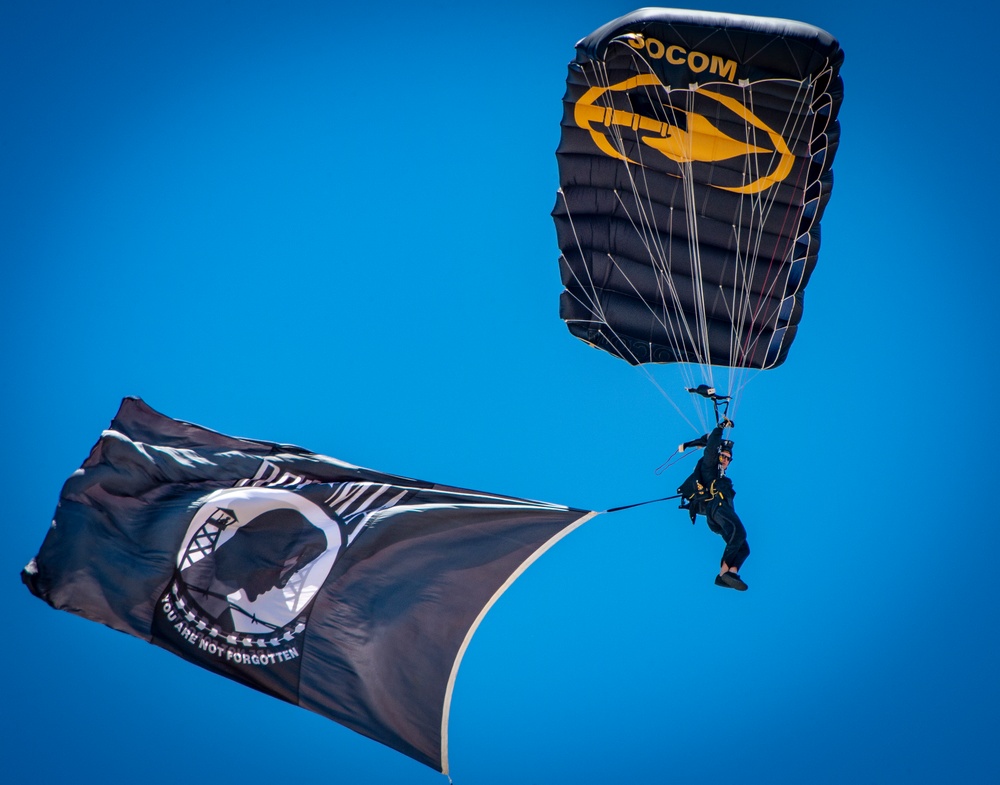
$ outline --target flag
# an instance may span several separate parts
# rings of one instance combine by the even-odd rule
[[[21,574],[29,590],[49,604],[154,643],[195,664],[260,691],[318,713],[447,774],[447,722],[453,686],[462,655],[484,614],[519,574],[545,550],[596,513],[563,506],[433,484],[369,470],[293,446],[231,437],[162,415],[137,398],[126,398],[84,463],[65,483],[52,524],[38,554]]]

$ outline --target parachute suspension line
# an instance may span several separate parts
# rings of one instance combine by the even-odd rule
[[[707,353],[698,349],[704,342],[699,340],[684,312],[679,293],[671,275],[673,261],[666,249],[672,249],[672,244],[668,242],[665,249],[662,237],[664,229],[669,237],[673,235],[673,208],[670,209],[670,225],[666,227],[657,227],[652,206],[651,188],[646,177],[647,168],[642,162],[643,150],[641,144],[635,152],[642,177],[643,190],[639,188],[638,183],[627,160],[626,167],[638,213],[637,217],[642,227],[634,226],[646,249],[664,305],[662,312],[652,308],[648,309],[663,328],[669,346],[677,358],[684,358],[688,353],[686,346],[692,347],[696,353],[696,361],[707,367]],[[658,105],[670,111],[672,124],[676,126],[680,125],[673,107],[662,100],[660,92],[666,88],[662,85],[650,83],[643,86],[648,103],[653,106]],[[687,362],[677,362],[680,372],[688,387],[693,384],[693,366]],[[637,57],[632,49],[636,70],[640,71],[638,63],[645,65],[647,72],[653,72],[644,58]],[[624,143],[620,131],[616,132],[624,158]],[[666,308],[668,302],[673,304],[673,319]],[[619,193],[618,198],[624,211],[630,214]],[[634,114],[638,114],[631,104],[631,96],[625,95]],[[652,379],[652,374],[647,371],[647,375]],[[669,299],[663,292],[669,292]],[[647,201],[643,203],[643,193]]]
[[[749,194],[740,200],[740,216],[734,227],[737,262],[734,268],[732,318],[733,329],[730,338],[730,351],[734,361],[730,376],[729,389],[732,394],[739,391],[739,368],[746,364],[746,355],[740,352],[741,346],[745,348],[743,334],[759,250],[759,245],[763,232],[755,227],[764,227],[765,217],[762,210],[759,225],[757,221],[757,207],[762,198],[756,194]],[[760,176],[759,164],[756,156],[747,156],[748,172],[744,171],[744,183],[757,181]],[[748,121],[744,120],[744,132],[750,146],[757,148],[755,130],[750,130]],[[752,100],[752,91],[748,85],[743,85],[743,104]],[[744,257],[744,243],[741,233],[744,226],[748,226],[749,238],[745,241],[746,253]],[[749,217],[744,214],[745,206],[749,208]]]
[[[675,306],[677,320],[673,320],[644,299],[626,272],[612,255],[608,254],[609,263],[629,284],[642,304],[663,327],[676,356],[682,357],[683,338],[676,334],[678,320],[688,333],[688,343],[697,347],[697,343],[683,314],[679,294],[668,273],[669,263],[651,210],[643,200],[642,194],[651,192],[645,177],[646,169],[642,162],[642,149],[637,150],[638,167],[632,164],[625,152],[624,138],[619,128],[612,124],[606,128],[607,135],[614,139],[628,177],[634,202],[633,209],[626,204],[620,193],[616,192],[615,197],[648,254],[652,265],[657,274],[657,285],[662,290],[665,285]],[[587,291],[592,313],[599,316],[604,328],[617,339],[619,347],[630,355],[632,363],[641,370],[654,386],[693,430],[697,431],[696,427],[640,359],[632,355],[631,348],[616,332],[606,317],[596,292],[595,282],[590,277],[585,283],[570,269],[578,284]],[[604,63],[594,62],[594,80],[586,73],[588,84],[593,85],[595,80],[600,87],[610,87],[610,80],[602,70]],[[682,374],[694,380],[688,363],[679,363]],[[571,215],[570,222],[577,247],[583,249]],[[559,189],[568,215],[570,211],[565,194]],[[642,189],[636,178],[636,168],[642,175]],[[700,419],[704,422],[704,415],[700,412]]]
[[[671,273],[672,261],[664,247],[661,229],[665,229],[669,237],[673,237],[673,208],[670,209],[670,227],[657,227],[651,201],[641,145],[630,153],[637,158],[642,187],[636,177],[635,167],[626,152],[623,135],[619,127],[613,124],[605,130],[615,141],[631,186],[635,213],[625,202],[620,193],[615,194],[620,207],[632,224],[649,257],[664,304],[673,302],[674,318],[670,318],[666,310],[660,312],[639,296],[640,301],[660,324],[676,357],[685,357],[690,346],[702,371],[700,381],[714,384],[713,369],[711,364],[706,294],[702,280],[702,272],[691,149],[686,156],[687,163],[679,165],[678,175],[685,204],[686,236],[690,262],[689,273],[693,288],[695,321],[693,325],[687,318]],[[650,106],[659,106],[668,111],[670,124],[681,128],[674,105],[659,96],[665,86],[647,83],[643,88]],[[687,388],[694,387],[694,365],[688,362],[677,362]],[[637,363],[654,385],[689,424],[677,405],[656,381],[651,372],[641,364]],[[610,79],[597,69],[605,64],[595,62],[595,75],[601,87],[610,88]],[[649,64],[630,47],[637,72],[641,61],[651,73]],[[684,90],[688,113],[693,110],[694,92]],[[611,263],[628,280],[627,274],[612,258]],[[704,410],[699,408],[698,414],[704,428],[706,419]],[[626,95],[632,113],[637,115],[630,96]],[[677,330],[687,335],[686,343]],[[630,280],[629,285],[639,294]],[[642,194],[650,203],[648,207]]]
[[[629,217],[633,227],[641,239],[648,255],[651,266],[656,274],[656,281],[661,299],[666,303],[669,299],[673,303],[679,325],[669,318],[665,308],[661,311],[646,302],[632,282],[609,253],[609,258],[630,284],[638,297],[663,328],[675,355],[681,356],[682,338],[677,335],[678,326],[683,326],[687,334],[689,343],[693,343],[694,339],[687,321],[683,316],[679,294],[670,274],[670,262],[662,245],[659,241],[659,233],[655,227],[648,233],[635,223],[635,219],[629,212],[620,194],[616,192],[616,197],[620,205]],[[671,221],[674,215],[671,208]]]
[[[751,285],[757,275],[757,266],[762,256],[761,247],[764,236],[763,229],[775,204],[773,190],[766,189],[759,194],[749,194],[750,219],[748,223],[750,232],[745,244],[741,241],[740,228],[745,225],[743,217],[733,225],[738,256],[746,247],[746,256],[738,261],[734,275],[733,300],[727,307],[731,314],[733,326],[730,349],[734,361],[729,373],[729,390],[738,399],[742,399],[742,391],[749,380],[748,360],[756,351],[758,342],[766,330],[764,325],[756,334],[742,325],[755,323],[763,310],[778,292],[784,292],[791,269],[786,267],[784,277],[776,273],[785,263],[790,262],[789,252],[794,246],[794,239],[784,247],[778,246],[768,259],[768,267],[764,275],[764,283],[756,302],[752,302]],[[797,110],[796,106],[803,105],[803,89],[807,82],[798,82],[796,89],[796,97],[781,130],[782,138],[789,138],[790,133],[797,134],[799,117],[804,124],[806,113]],[[765,176],[757,156],[751,156],[748,160],[751,181],[758,181]],[[755,116],[754,95],[749,85],[744,85],[744,103]],[[745,130],[751,145],[757,147],[758,126],[747,122]],[[791,219],[795,219],[792,205],[787,205],[782,227]],[[776,331],[781,314],[780,304],[774,308],[773,326]],[[774,158],[781,153],[775,149],[766,170],[772,171]],[[740,201],[740,215],[743,215],[743,200]],[[734,280],[738,270],[742,280]],[[811,91],[811,86],[805,90],[806,97]]]
[[[734,397],[734,409],[748,380],[750,361],[760,335],[754,335],[749,325],[755,324],[754,316],[767,301],[760,294],[757,303],[753,302],[753,283],[761,253],[764,231],[774,200],[775,191],[766,188],[760,192],[745,194],[740,200],[738,218],[733,226],[737,262],[732,266],[731,297],[725,306],[729,314],[730,332],[730,358],[727,388]],[[701,261],[697,222],[693,194],[693,168],[689,166],[684,174],[686,210],[691,222],[688,237],[693,267],[692,273],[696,281],[701,281]],[[744,183],[760,181],[774,166],[768,163],[764,172],[759,156],[748,156]],[[707,292],[702,285],[696,290],[697,304],[696,313],[700,314],[705,347],[708,345],[707,320]],[[757,147],[757,127],[745,121],[745,132],[750,145]],[[744,84],[745,106],[753,103],[752,89]],[[707,379],[714,386],[710,358],[706,358]],[[768,272],[764,281],[771,277],[770,295],[780,281]],[[694,90],[687,92],[689,111],[693,110]],[[745,239],[740,236],[744,227],[748,233]],[[720,294],[724,293],[724,287],[719,283]],[[776,261],[772,257],[768,271]],[[775,319],[781,314],[776,309]]]
[[[651,383],[670,404],[682,419],[691,427],[693,431],[698,431],[697,426],[693,423],[672,398],[664,389],[656,378],[644,363],[636,366],[642,371]]]
[[[753,369],[743,369],[744,373],[740,375],[743,380],[739,386],[734,396],[733,406],[732,409],[734,418],[735,418],[737,409],[742,400],[746,387],[751,379],[759,372],[759,370]]]
[[[702,307],[701,331],[686,318],[676,285],[671,274],[673,263],[667,249],[672,249],[672,243],[663,244],[663,231],[673,237],[674,211],[670,209],[670,224],[666,227],[657,227],[652,203],[651,189],[646,178],[647,169],[642,162],[643,149],[640,145],[636,151],[643,185],[642,191],[633,173],[634,167],[625,162],[638,214],[632,217],[620,194],[616,194],[620,205],[633,222],[633,226],[647,251],[665,307],[668,301],[674,305],[672,319],[665,308],[662,312],[644,303],[663,328],[675,357],[680,358],[687,356],[686,345],[696,350],[696,360],[711,379],[705,328],[707,324]],[[674,106],[662,100],[661,92],[665,86],[648,84],[644,88],[649,105],[659,105],[668,110],[673,125],[680,126]],[[694,366],[688,362],[677,362],[677,366],[687,388],[694,385]],[[700,281],[700,262],[699,247],[695,238],[691,253],[695,266],[692,282],[696,286]],[[655,380],[651,372],[643,367],[647,376],[693,429],[697,430],[672,399]],[[690,187],[691,196],[686,201],[693,203],[693,183],[689,172],[686,178],[682,170],[681,184]],[[696,222],[689,225],[688,236],[698,237]],[[615,132],[624,158],[624,142],[620,131]],[[687,209],[686,214],[694,222],[694,210]],[[699,418],[705,426],[704,412],[699,409]],[[686,335],[686,342],[678,329]],[[643,193],[648,204],[643,203]],[[634,226],[637,219],[641,226]],[[669,292],[669,299],[663,292]]]
[[[683,326],[688,335],[688,343],[694,342],[687,324],[683,319],[683,310],[679,294],[670,274],[671,262],[661,238],[661,229],[656,223],[656,215],[652,204],[651,189],[647,176],[647,167],[642,163],[643,149],[640,145],[637,151],[644,190],[640,191],[638,184],[629,167],[626,168],[632,188],[632,192],[643,223],[649,227],[649,232],[636,230],[642,236],[651,266],[654,271],[658,290],[665,307],[661,310],[650,307],[650,311],[663,328],[675,356],[681,356],[682,337],[678,335],[679,322],[683,320]],[[644,89],[651,105],[656,103],[658,87],[647,84]],[[673,304],[673,310],[679,319],[670,319],[666,306],[668,301]],[[647,194],[647,205],[642,204],[641,193]],[[634,114],[638,114],[631,104],[631,98],[626,95]],[[620,196],[616,194],[624,209],[627,210]],[[670,292],[669,301],[664,292]],[[671,208],[671,223],[673,217]],[[673,230],[668,227],[668,232]]]
[[[597,314],[607,331],[618,340],[619,345],[631,354],[631,350],[627,343],[619,336],[609,323],[603,310],[603,306],[596,294],[597,289],[589,273],[588,265],[582,265],[587,272],[588,281],[582,281],[566,260],[567,268],[580,286],[587,294],[588,302],[583,304],[590,308],[591,312]],[[689,426],[696,430],[693,424],[673,399],[663,388],[645,365],[632,355],[632,359],[637,367],[641,369],[654,386]],[[573,234],[575,244],[579,251],[582,259],[583,253],[582,246],[570,208],[563,189],[559,188],[558,193],[562,199]],[[625,275],[613,257],[609,254],[609,259],[614,266]],[[647,307],[653,312],[652,308],[646,303]]]
[[[691,281],[693,298],[694,324],[688,322],[684,309],[678,308],[678,318],[682,320],[688,337],[687,345],[693,348],[700,373],[696,381],[714,386],[714,375],[709,348],[707,312],[697,214],[697,207],[694,196],[693,156],[688,148],[687,163],[678,167],[678,181],[685,207],[686,229],[685,234],[689,257],[689,268],[686,272]],[[680,128],[686,121],[678,117],[673,100],[662,104],[669,111],[672,124]],[[689,389],[695,387],[695,366],[685,363],[681,366],[687,370],[685,387]],[[699,407],[698,411],[703,431],[707,429],[707,413],[703,407]],[[674,208],[670,207],[669,235],[672,239],[675,235],[674,222]],[[693,109],[693,92],[684,90],[683,95],[687,101],[687,111]],[[671,270],[663,270],[664,276],[672,277]],[[689,138],[689,143],[693,144],[693,138]],[[671,240],[670,247],[675,246]]]
[[[599,316],[600,320],[604,327],[617,341],[618,345],[624,348],[631,354],[631,349],[618,333],[614,330],[606,316],[588,265],[584,264],[584,268],[587,272],[588,282],[582,282],[570,266],[569,270],[583,289],[587,292],[591,312]],[[573,233],[575,243],[583,261],[584,253],[565,193],[560,187],[559,192],[562,198]],[[624,142],[620,132],[612,123],[608,128],[609,135],[613,135],[618,143],[618,148],[627,164],[627,158],[624,154]],[[606,74],[602,74],[599,69],[605,64],[601,62],[595,62],[595,76],[598,86],[606,87],[611,86]],[[612,256],[608,254],[611,265],[621,273],[628,280],[627,276]],[[595,83],[590,79],[590,75],[585,68],[583,72],[589,85],[593,87]],[[632,358],[637,364],[640,360],[632,355]],[[616,191],[616,198],[620,198]]]
[[[679,175],[680,184],[685,200],[685,215],[687,223],[687,234],[691,269],[689,270],[696,300],[701,286],[701,267],[700,246],[697,241],[697,222],[695,211],[690,208],[693,203],[693,180],[690,176],[693,170],[690,165],[686,168],[680,168]],[[697,317],[693,328],[687,318],[678,297],[675,301],[678,321],[682,323],[687,339],[687,345],[692,347],[696,353],[695,359],[707,372],[699,381],[711,381],[711,368],[705,329],[700,330]],[[669,264],[665,264],[660,267],[660,277],[672,283],[672,258]],[[671,123],[679,127],[681,123],[676,114],[676,110],[670,102],[661,105],[669,111]],[[674,223],[674,210],[672,206],[669,211],[670,221],[667,231],[671,241],[667,246],[673,249]],[[694,386],[694,378],[693,369],[686,363],[682,363],[687,370],[686,380],[688,387]],[[680,342],[673,347],[677,356],[687,356]],[[702,326],[706,328],[707,322],[702,318]],[[704,308],[699,312],[704,316]],[[691,196],[688,192],[690,186]]]
[[[730,338],[730,351],[734,361],[730,372],[729,391],[736,394],[739,388],[739,368],[745,364],[746,356],[739,350],[743,342],[743,333],[757,260],[766,217],[761,210],[759,225],[757,221],[757,207],[763,197],[750,193],[740,200],[740,217],[734,226],[737,263],[734,267],[732,318],[731,322],[733,326]],[[748,179],[753,182],[761,178],[757,156],[747,156],[747,165],[750,172],[744,172],[744,185]],[[756,129],[751,129],[748,121],[744,120],[744,132],[749,144],[757,149]],[[747,85],[743,85],[743,104],[752,101],[752,89]],[[745,224],[751,237],[746,240],[746,257],[743,256],[744,242],[740,235]],[[749,208],[749,216],[744,215],[745,206]]]
[[[691,273],[694,286],[696,329],[701,340],[701,349],[699,359],[706,371],[708,384],[714,387],[714,380],[712,376],[712,359],[710,355],[710,348],[707,310],[699,239],[692,150],[688,149],[684,162],[680,164],[687,230],[687,239],[692,268]],[[689,115],[694,113],[694,91],[686,91],[686,110]]]
[[[666,289],[670,294],[670,300],[674,305],[675,319],[670,319],[666,311],[660,312],[652,308],[648,309],[659,322],[670,339],[669,344],[677,358],[686,356],[684,339],[676,333],[679,325],[687,335],[687,344],[698,350],[699,344],[708,347],[704,341],[699,342],[684,314],[679,294],[671,276],[672,261],[665,250],[661,238],[661,228],[656,225],[655,212],[652,208],[652,191],[646,177],[647,168],[642,162],[643,146],[638,146],[635,154],[638,158],[644,189],[640,190],[625,152],[623,136],[619,129],[614,130],[630,181],[642,228],[635,227],[648,253],[652,267],[657,274],[657,285],[661,293]],[[670,89],[657,82],[643,85],[646,98],[651,106],[658,105],[668,110],[673,125],[680,126],[674,107],[662,101],[661,91]],[[651,64],[630,45],[628,49],[639,73],[641,63],[647,73],[654,73]],[[708,367],[709,360],[706,350],[697,353],[697,362]],[[692,378],[691,369],[687,363],[678,363],[690,382]],[[671,207],[671,225],[665,229],[672,236],[673,211]],[[638,114],[631,102],[631,98],[626,93],[626,97],[634,114]],[[642,200],[644,192],[650,208],[645,209]],[[627,208],[618,194],[619,202],[628,215]],[[605,77],[605,86],[610,86],[610,80]],[[626,44],[625,40],[614,43]],[[700,256],[697,263],[700,270]]]
[[[566,263],[567,268],[580,286],[588,295],[588,302],[583,304],[588,306],[592,312],[598,314],[606,326],[607,322],[600,299],[596,294],[597,289],[591,276],[589,266],[585,264],[581,265],[587,273],[587,282],[581,281],[567,258]],[[582,244],[580,240],[568,201],[562,188],[558,188],[558,194],[562,199],[573,234],[575,245],[579,252],[581,261],[584,261],[584,253]]]
[[[757,321],[768,301],[785,292],[790,274],[795,241],[794,236],[783,245],[777,245],[770,256],[761,289],[756,303],[750,304],[751,294],[747,291],[745,313],[749,315],[752,324]],[[808,112],[800,110],[812,101],[812,85],[807,80],[797,83],[796,94],[781,131],[783,138],[796,138],[800,130],[799,122],[807,123]],[[763,325],[755,335],[750,332],[738,341],[744,356],[749,357],[753,355],[762,336],[767,332],[767,325]],[[757,197],[752,204],[761,217],[760,226],[764,227],[774,206],[774,199],[765,192]],[[749,381],[749,369],[745,368],[746,363],[739,363],[743,368],[734,368],[730,374],[735,378],[730,388],[741,400],[743,390]],[[761,257],[760,246],[763,235],[762,230],[752,244],[753,253],[747,265],[746,281],[751,281],[755,278],[758,261]],[[790,221],[798,222],[800,217],[791,203],[785,207],[780,234],[785,235]],[[781,303],[774,308],[771,333],[777,330],[781,314]],[[753,91],[749,91],[745,103],[755,114]],[[755,144],[758,128],[747,128],[748,136]],[[804,188],[803,180],[806,170],[800,170],[798,186],[800,191]],[[784,275],[779,274],[784,268]]]
[[[619,345],[623,347],[631,353],[630,349],[609,323],[597,292],[597,287],[590,274],[590,268],[584,263],[584,268],[587,272],[588,280],[584,282],[569,268],[577,282],[587,293],[591,312],[599,316],[600,320],[609,333],[617,339]],[[559,193],[562,198],[573,233],[575,243],[580,252],[581,260],[584,256],[582,246],[570,208],[563,189],[559,188]],[[600,73],[600,67],[604,65],[601,61],[594,61],[594,75],[597,86],[606,87],[610,86],[607,76]],[[624,157],[624,146],[620,133],[613,124],[607,127],[608,134],[614,136],[618,142],[618,148]],[[592,88],[595,84],[586,68],[581,71]],[[612,256],[607,254],[612,266],[624,275],[624,271],[619,267]],[[633,356],[633,360],[639,361]]]
[[[635,212],[631,211],[617,191],[614,195],[646,250],[654,269],[662,269],[665,257],[664,249],[658,242],[659,235],[651,218],[653,212],[645,209],[633,171],[634,167],[625,160],[625,169],[629,177],[635,204]],[[613,256],[608,254],[609,261],[622,275],[632,287],[638,298],[658,322],[663,326],[673,348],[678,356],[681,339],[675,335],[675,327],[672,321],[646,301]],[[628,349],[634,363],[678,414],[693,430],[698,430],[671,396],[665,390],[647,366],[632,354],[628,345],[617,336],[621,345]],[[665,282],[676,307],[677,313],[681,313],[679,295],[669,276],[661,273],[657,277],[657,284],[662,293]],[[624,140],[619,131],[615,130],[614,134],[620,150],[624,153]],[[640,169],[645,179],[645,169],[642,165],[640,149]],[[614,334],[614,329],[609,326],[609,330]],[[650,193],[647,185],[646,193]]]
[[[733,225],[737,262],[733,267],[732,298],[726,304],[731,326],[729,351],[731,359],[728,389],[739,400],[743,389],[748,381],[748,366],[764,329],[755,334],[749,325],[753,325],[762,308],[770,302],[778,285],[780,276],[770,274],[776,262],[784,261],[785,249],[777,248],[771,256],[764,283],[766,288],[753,303],[752,284],[756,277],[765,227],[774,202],[773,191],[768,188],[759,192],[746,194],[740,199],[737,217]],[[782,154],[775,148],[768,164],[762,169],[759,156],[748,156],[742,182],[758,182],[774,169],[774,156]],[[744,118],[744,130],[749,146],[758,149],[758,127]],[[751,86],[743,84],[743,103],[755,117],[754,96]],[[780,315],[780,305],[775,311],[775,329]],[[790,115],[785,120],[782,135],[787,132]],[[748,234],[745,240],[741,235],[743,227],[747,227]],[[745,206],[749,208],[749,214],[745,214]],[[790,207],[786,209],[786,222]]]
[[[746,366],[756,344],[752,329],[745,329],[743,325],[754,323],[751,313],[752,286],[755,276],[769,210],[766,205],[770,188],[759,193],[747,195],[740,203],[740,220],[734,225],[738,262],[734,271],[734,279],[738,272],[741,278],[733,282],[733,310],[731,342],[731,353],[734,359],[733,368],[730,373],[730,391],[735,393],[742,389],[742,369]],[[744,171],[744,182],[756,182],[763,177],[758,156],[748,156],[748,171]],[[749,144],[758,149],[757,128],[744,119],[744,131]],[[748,85],[743,85],[743,104],[753,112],[753,89]],[[748,228],[749,235],[744,242],[740,236],[741,229],[745,224]],[[749,207],[749,217],[743,215],[744,203]],[[744,246],[746,250],[746,257],[741,257]],[[768,172],[773,167],[769,163]]]
[[[807,78],[797,84],[795,97],[781,133],[784,138],[796,138],[800,134],[812,113],[811,105],[814,99],[814,84]],[[773,296],[772,292],[776,290],[783,292],[787,289],[788,278],[791,273],[790,265],[798,237],[792,237],[785,247],[778,247],[775,254],[779,263],[788,263],[784,279],[779,282],[777,274],[772,287],[766,294]],[[801,214],[793,211],[793,206],[789,205],[786,209],[782,225],[783,234],[789,221],[794,221],[797,231],[801,222]],[[803,167],[796,185],[804,192],[808,185],[805,181],[809,167]],[[774,325],[776,329],[780,311],[775,316]],[[804,209],[805,201],[804,198],[800,209]]]

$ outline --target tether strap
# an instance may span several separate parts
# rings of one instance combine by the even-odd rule
[[[681,498],[681,494],[677,494],[675,495],[661,498],[612,508],[604,511],[604,513],[611,513],[658,502]]]

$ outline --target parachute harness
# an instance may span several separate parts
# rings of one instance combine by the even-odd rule
[[[686,510],[689,512],[691,523],[695,524],[697,515],[701,510],[701,506],[712,501],[717,497],[724,500],[723,494],[715,489],[715,482],[714,479],[709,488],[706,489],[702,482],[696,481],[696,490],[691,495],[678,494],[682,499],[679,509]]]
[[[701,482],[696,480],[693,492],[687,495],[679,489],[677,494],[662,498],[608,509],[603,512],[615,512],[662,501],[681,499],[680,509],[689,510],[693,524],[698,510],[696,504],[712,502],[716,498],[724,501],[725,497],[721,490],[717,489],[714,479],[707,489]],[[727,423],[732,424],[728,419],[730,396],[717,394],[714,388],[702,384],[695,388],[689,388],[688,392],[710,399],[713,403],[717,426]],[[693,453],[688,451],[693,447],[705,447],[706,441],[704,436],[680,445],[679,452],[655,470],[655,474],[659,475]],[[731,450],[732,442],[724,440],[722,444]]]

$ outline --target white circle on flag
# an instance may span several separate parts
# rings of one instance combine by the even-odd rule
[[[274,586],[252,598],[244,588],[233,588],[225,594],[225,602],[236,611],[231,614],[236,631],[250,633],[266,633],[285,626],[296,619],[313,599],[332,568],[341,548],[342,536],[339,524],[317,504],[288,489],[248,487],[217,490],[203,498],[187,529],[177,560],[177,566],[183,582],[185,571],[189,574],[198,572],[197,564],[208,557],[212,557],[242,530],[251,532],[255,520],[268,513],[285,510],[297,513],[325,536],[325,548],[316,556],[289,575],[281,586]],[[200,583],[204,582],[209,566],[207,561],[203,566]],[[195,590],[191,595],[197,599],[198,594]]]

